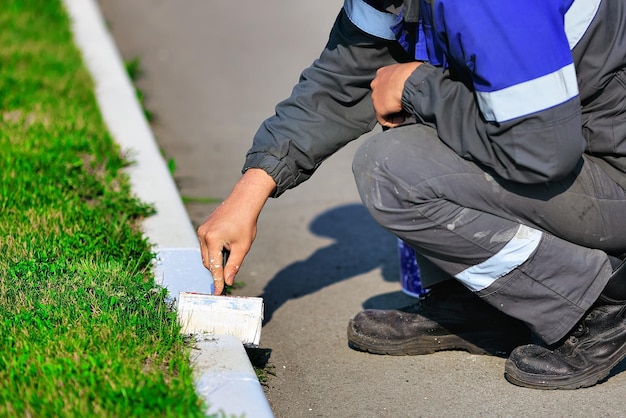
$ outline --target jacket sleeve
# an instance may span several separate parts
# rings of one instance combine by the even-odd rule
[[[436,33],[448,56],[450,66],[445,71],[427,64],[420,65],[407,81],[403,94],[403,106],[419,120],[437,127],[439,138],[461,156],[491,168],[503,178],[522,183],[539,183],[563,178],[573,170],[581,158],[585,145],[581,130],[581,115],[576,76],[567,37],[562,26],[563,17],[551,1],[543,2],[543,6],[525,10],[523,3],[511,2],[489,9],[488,2],[474,1],[455,7],[444,8],[446,1],[438,1],[439,9],[433,9],[435,27],[445,28],[445,33]],[[521,10],[506,10],[517,6]]]
[[[328,43],[319,58],[308,68],[303,71],[289,98],[281,102],[276,106],[274,115],[263,122],[253,140],[253,145],[247,154],[243,171],[253,168],[263,168],[277,183],[275,198],[288,189],[296,186],[309,178],[323,161],[351,141],[374,128],[376,120],[370,97],[370,83],[379,67],[407,59],[404,52],[396,42],[367,34],[356,26],[348,17],[346,10],[342,9],[331,31]]]

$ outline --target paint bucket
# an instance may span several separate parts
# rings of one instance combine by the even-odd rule
[[[398,252],[400,265],[401,285],[402,292],[413,297],[421,297],[427,293],[427,292],[422,286],[420,271],[414,249],[407,244],[402,240],[398,238]]]

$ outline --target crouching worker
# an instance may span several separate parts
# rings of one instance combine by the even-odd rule
[[[409,309],[385,311],[367,310],[356,315],[347,328],[352,348],[383,354],[426,354],[445,349],[461,349],[479,353],[509,353],[504,374],[512,384],[541,389],[572,389],[597,384],[626,356],[626,269],[620,262],[626,247],[626,3],[608,0],[545,0],[540,2],[429,0],[346,0],[320,59],[304,71],[290,98],[277,105],[276,114],[263,123],[248,154],[243,175],[230,196],[199,229],[201,248],[219,292],[225,282],[231,283],[254,238],[258,216],[268,196],[276,197],[310,177],[322,161],[378,123],[387,129],[363,143],[355,156],[353,170],[361,198],[374,219],[452,279],[432,285],[429,297]],[[208,260],[220,260],[223,249],[231,251],[227,266],[211,265]],[[536,336],[528,345],[528,329]]]

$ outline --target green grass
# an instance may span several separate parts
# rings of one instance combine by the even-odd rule
[[[125,416],[203,416],[203,407],[195,392],[189,362],[189,344],[181,337],[174,313],[166,304],[163,291],[155,288],[150,269],[153,254],[138,225],[153,210],[133,197],[122,169],[129,163],[107,133],[95,101],[92,82],[72,38],[66,13],[59,0],[5,0],[0,11],[0,253],[0,416]]]

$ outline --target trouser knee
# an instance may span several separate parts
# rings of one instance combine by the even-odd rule
[[[353,170],[358,190],[364,204],[376,220],[389,230],[392,223],[397,226],[403,222],[411,222],[421,215],[414,210],[434,200],[441,200],[442,192],[447,186],[447,176],[457,173],[457,166],[454,162],[460,158],[444,145],[438,138],[434,129],[421,125],[412,125],[398,128],[384,132],[366,139],[354,156]]]
[[[413,181],[418,181],[423,176],[420,159],[414,149],[395,135],[388,135],[384,133],[379,135],[368,138],[355,155],[353,166],[353,170],[358,191],[363,204],[379,225],[397,235],[406,223],[411,221],[409,217],[415,220],[420,215],[411,209],[429,199],[416,192]]]
[[[355,179],[357,184],[372,170],[372,166],[375,162],[377,158],[377,142],[376,140],[377,136],[366,139],[364,143],[358,148],[353,159],[352,168]]]
[[[355,155],[352,168],[358,191],[364,204],[370,212],[374,215],[376,210],[381,208],[382,202],[382,194],[383,190],[390,186],[391,180],[386,172],[385,161],[389,157],[387,153],[389,145],[386,139],[383,135],[376,135],[368,139],[360,146]]]

